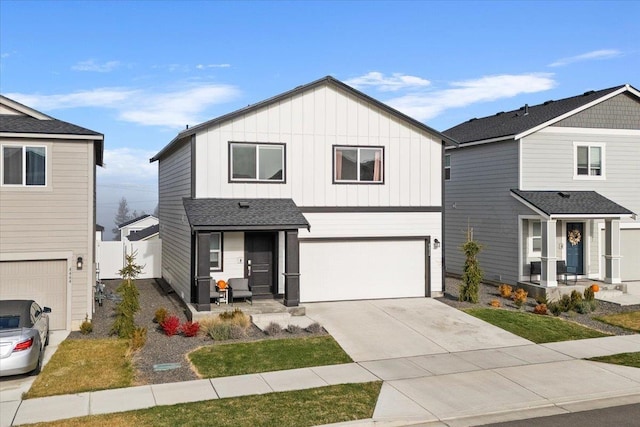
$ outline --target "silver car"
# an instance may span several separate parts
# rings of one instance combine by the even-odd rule
[[[47,314],[52,310],[47,307],[41,308],[34,300],[0,300],[0,376],[14,375],[27,373],[36,374],[40,372],[45,347],[49,340],[49,318]]]

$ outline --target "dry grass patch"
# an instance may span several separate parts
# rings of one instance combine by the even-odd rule
[[[23,397],[32,398],[116,388],[127,387],[133,384],[134,375],[128,341],[117,339],[83,340],[68,340],[61,343],[54,355],[34,382],[31,388]]]
[[[605,323],[623,328],[631,331],[640,332],[640,311],[632,311],[634,312],[621,313],[608,315],[597,317],[595,319]]]

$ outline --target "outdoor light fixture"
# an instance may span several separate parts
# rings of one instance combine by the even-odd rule
[[[82,257],[78,257],[77,259],[77,263],[76,265],[78,270],[82,270],[83,266],[83,259]]]
[[[438,249],[440,246],[440,242],[437,238],[435,239],[434,240],[434,249]]]

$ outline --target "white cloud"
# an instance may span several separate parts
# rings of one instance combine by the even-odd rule
[[[157,177],[157,162],[150,163],[149,159],[154,156],[157,152],[132,148],[104,149],[104,161],[105,167],[96,169],[99,182],[107,182],[112,181],[129,187],[134,187],[147,184],[151,181],[155,181]]]
[[[451,88],[420,93],[415,93],[391,99],[385,100],[387,104],[418,120],[424,121],[430,119],[451,108],[458,108],[481,102],[487,102],[510,97],[525,93],[533,93],[551,89],[556,85],[552,74],[546,73],[534,73],[518,75],[501,75],[487,76],[476,79],[450,83]]]
[[[430,85],[430,81],[419,77],[401,74],[402,73],[394,73],[390,76],[386,76],[382,73],[378,72],[370,72],[365,75],[346,80],[345,83],[356,88],[361,89],[365,87],[373,87],[380,91],[397,91],[402,89],[426,87]]]
[[[195,124],[201,122],[204,118],[199,115],[212,105],[228,102],[236,98],[240,92],[233,86],[220,84],[191,84],[171,91],[157,92],[147,89],[109,88],[103,88],[66,94],[46,95],[13,93],[5,95],[33,108],[45,111],[82,107],[93,107],[113,109],[117,111],[117,117],[121,120],[147,126],[161,126],[173,128],[182,128],[187,124]]]
[[[88,60],[79,62],[70,68],[75,71],[80,71],[99,72],[104,73],[112,71],[120,65],[120,61],[109,61],[101,64],[96,62],[92,59]]]
[[[558,67],[568,65],[577,62],[592,60],[599,60],[615,58],[621,56],[622,52],[618,50],[614,49],[606,49],[602,50],[598,50],[574,56],[560,59],[548,65],[551,67]]]
[[[223,63],[221,64],[210,64],[204,65],[206,64],[200,64],[196,65],[196,69],[200,70],[214,68],[227,68],[231,67],[231,65],[227,63]]]

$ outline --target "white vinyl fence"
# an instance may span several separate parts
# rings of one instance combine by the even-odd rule
[[[96,242],[96,257],[99,274],[99,279],[113,279],[120,278],[119,270],[123,268],[125,264],[125,254],[136,252],[135,263],[142,266],[142,271],[138,278],[157,278],[161,277],[162,240],[156,240],[128,242],[130,241],[100,241]]]

